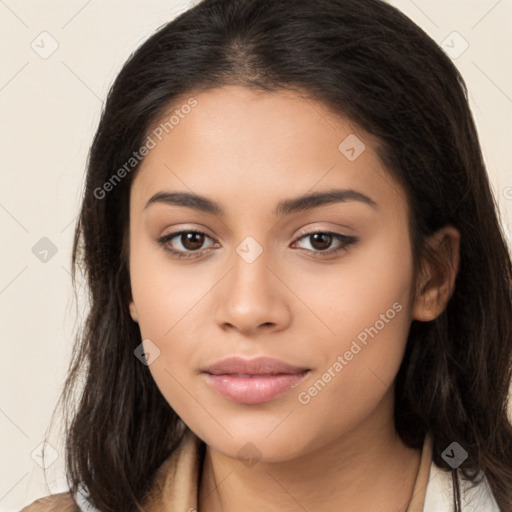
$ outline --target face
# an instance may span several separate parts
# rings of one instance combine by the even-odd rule
[[[212,448],[232,458],[251,442],[267,461],[289,460],[321,447],[368,423],[381,410],[391,415],[392,384],[401,362],[414,309],[412,254],[406,196],[376,156],[376,141],[358,127],[333,114],[321,104],[290,93],[258,93],[235,85],[199,93],[172,107],[180,112],[167,132],[156,125],[148,133],[153,143],[132,184],[130,199],[130,272],[132,293],[131,316],[138,322],[150,364],[148,368],[165,399],[191,429]]]

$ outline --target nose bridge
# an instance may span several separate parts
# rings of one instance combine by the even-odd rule
[[[218,324],[225,325],[229,324],[241,330],[250,331],[263,324],[282,325],[288,321],[288,309],[286,305],[283,287],[270,269],[273,265],[270,250],[266,248],[252,236],[246,236],[235,249],[230,266],[231,270],[227,276],[221,289],[216,314]]]
[[[231,278],[234,286],[238,287],[242,292],[246,291],[253,295],[260,292],[267,291],[269,272],[268,267],[271,263],[269,260],[269,251],[264,249],[252,236],[248,236],[237,246],[233,260],[233,268]]]
[[[242,307],[260,308],[271,300],[271,290],[272,286],[269,282],[271,274],[267,267],[271,264],[269,256],[269,250],[263,247],[263,240],[261,244],[252,236],[247,236],[235,249],[235,253],[232,259],[232,268],[231,275],[229,279],[230,287],[230,297],[239,302]]]

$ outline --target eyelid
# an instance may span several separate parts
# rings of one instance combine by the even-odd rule
[[[305,227],[300,229],[296,235],[296,239],[297,239],[305,235],[309,235],[317,233],[328,233],[343,236],[348,238],[355,236],[347,234],[349,233],[340,232],[340,230],[353,231],[352,229],[347,226],[336,224],[337,228],[319,227]]]
[[[313,255],[312,258],[324,258],[333,257],[339,253],[348,250],[349,247],[359,241],[357,237],[340,233],[328,229],[316,228],[318,229],[302,230],[294,239],[292,245],[297,243],[302,239],[315,234],[326,234],[338,240],[339,244],[333,248],[322,250],[299,249]],[[182,229],[172,232],[157,239],[162,248],[177,258],[190,259],[198,259],[204,256],[204,252],[211,248],[201,249],[194,251],[179,250],[169,247],[167,242],[178,236],[188,233],[194,233],[202,235],[213,240],[214,244],[218,245],[218,241],[207,233],[193,228],[189,229]],[[208,254],[212,252],[208,251]]]
[[[201,249],[196,251],[185,251],[173,249],[167,246],[169,241],[184,234],[191,233],[202,235],[212,240],[214,244],[218,244],[218,241],[216,240],[206,232],[196,229],[184,229],[179,229],[170,233],[164,235],[158,238],[157,237],[157,242],[166,250],[174,254],[180,254],[184,255],[187,254],[191,255],[195,254],[199,254],[205,251],[205,249]]]
[[[322,234],[327,235],[338,241],[338,245],[332,248],[321,251],[317,250],[301,249],[304,251],[315,256],[313,258],[324,258],[333,257],[347,250],[351,246],[359,242],[359,238],[351,235],[347,235],[326,229],[315,229],[317,230],[308,231],[298,236],[292,244],[293,245],[300,241],[300,240],[316,234]]]

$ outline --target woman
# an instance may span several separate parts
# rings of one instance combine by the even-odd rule
[[[36,502],[24,510],[173,511],[295,510],[394,511],[512,511],[512,427],[506,411],[512,359],[511,263],[497,217],[463,80],[449,59],[424,32],[394,8],[378,0],[204,0],[152,35],[130,58],[113,84],[91,149],[83,204],[75,235],[73,265],[85,270],[91,292],[91,309],[78,345],[62,398],[68,405],[67,464],[70,492]]]

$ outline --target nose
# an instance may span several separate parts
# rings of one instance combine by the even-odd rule
[[[279,270],[264,250],[254,261],[250,262],[237,254],[233,256],[232,267],[217,289],[216,304],[216,322],[224,331],[233,330],[248,336],[253,335],[263,330],[270,332],[278,331],[284,329],[291,323],[291,313],[289,301],[290,293],[279,274]]]

